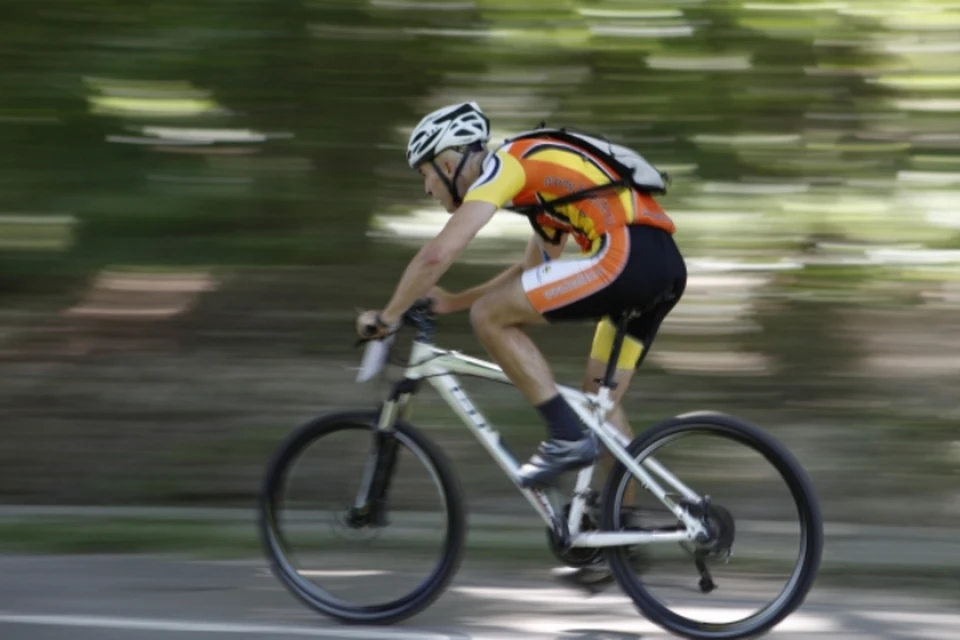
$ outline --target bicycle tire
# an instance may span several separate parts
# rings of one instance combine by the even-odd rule
[[[824,537],[821,510],[811,481],[797,459],[778,441],[757,427],[732,416],[720,413],[704,411],[677,416],[652,427],[636,437],[626,449],[634,459],[648,456],[659,444],[685,433],[698,432],[720,433],[761,453],[777,470],[785,480],[796,504],[801,523],[800,557],[787,587],[772,603],[745,619],[725,624],[699,622],[676,614],[656,600],[631,570],[626,548],[614,547],[606,550],[607,558],[620,587],[647,619],[672,633],[694,640],[734,640],[759,637],[769,631],[802,605],[819,572]],[[615,530],[617,493],[624,475],[630,472],[619,461],[611,473],[604,489],[603,530]]]
[[[361,605],[344,602],[302,578],[287,558],[276,518],[288,470],[303,451],[317,440],[334,432],[346,429],[376,430],[378,411],[344,411],[314,418],[298,428],[283,441],[267,465],[258,500],[258,528],[262,545],[274,574],[290,592],[309,607],[327,616],[347,624],[393,624],[414,616],[432,604],[444,591],[458,570],[462,559],[466,532],[466,512],[461,487],[446,456],[438,446],[409,423],[398,419],[393,426],[401,446],[417,448],[436,473],[447,509],[447,533],[440,561],[424,582],[404,596],[379,604]]]

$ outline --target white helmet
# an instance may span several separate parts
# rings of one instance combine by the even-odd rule
[[[423,161],[430,160],[445,149],[467,146],[479,142],[486,143],[490,137],[489,120],[482,112],[476,102],[471,102],[446,106],[431,113],[424,117],[412,132],[407,147],[407,156],[410,167],[414,168]]]

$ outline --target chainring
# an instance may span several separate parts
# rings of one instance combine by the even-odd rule
[[[548,527],[547,532],[548,544],[550,550],[556,558],[568,566],[579,568],[593,564],[602,553],[602,548],[596,547],[571,547],[563,549],[553,529]],[[598,529],[597,524],[588,514],[585,509],[581,522],[581,531],[590,531]],[[569,517],[571,505],[567,504],[563,509],[562,516],[565,522]]]

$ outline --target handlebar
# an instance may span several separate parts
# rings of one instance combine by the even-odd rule
[[[395,332],[379,339],[369,338],[362,338],[353,346],[367,345],[357,377],[357,382],[365,382],[376,376],[384,367],[389,359],[396,334]],[[417,330],[415,341],[432,343],[434,331],[436,326],[432,300],[425,298],[416,301],[403,315],[401,319],[401,327],[409,326]],[[375,332],[377,328],[369,326],[364,328],[366,333]]]

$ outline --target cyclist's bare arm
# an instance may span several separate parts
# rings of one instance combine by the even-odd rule
[[[425,297],[476,235],[490,220],[498,208],[490,203],[479,201],[470,201],[461,205],[448,220],[436,237],[426,243],[408,264],[389,302],[380,313],[380,321],[389,326],[399,323],[402,315],[416,300]]]
[[[559,258],[568,239],[568,234],[564,234],[557,245],[545,245],[541,250],[541,244],[536,234],[532,234],[526,248],[522,259],[485,283],[452,295],[453,311],[458,311],[470,308],[475,302],[487,292],[512,279],[518,277],[527,269],[534,267],[542,263],[543,259],[542,250],[546,252],[551,260]]]

